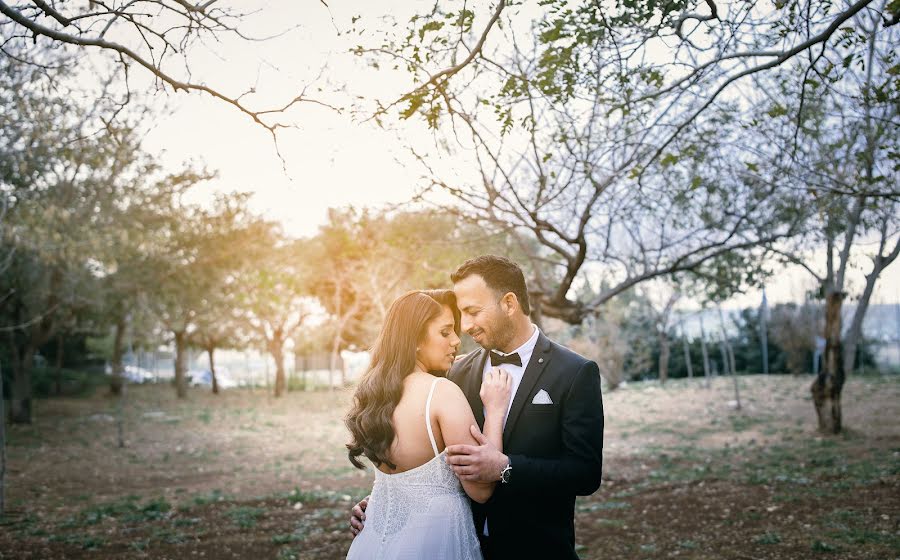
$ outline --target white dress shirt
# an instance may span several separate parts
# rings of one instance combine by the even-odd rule
[[[521,361],[521,366],[517,366],[513,364],[501,364],[499,367],[510,375],[512,379],[512,387],[510,399],[507,408],[503,423],[504,429],[512,403],[530,360],[539,335],[539,329],[532,323],[533,332],[531,336],[518,348],[508,354],[495,350],[497,354],[505,356],[511,354],[518,353]],[[483,379],[492,368],[489,355],[483,370]]]

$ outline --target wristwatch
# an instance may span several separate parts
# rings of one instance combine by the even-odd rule
[[[500,475],[500,481],[503,485],[509,482],[511,474],[511,463],[508,463],[506,467],[501,470]]]

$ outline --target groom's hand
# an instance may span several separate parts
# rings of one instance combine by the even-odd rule
[[[447,446],[447,463],[451,465],[458,478],[462,480],[487,483],[499,481],[501,472],[509,463],[508,457],[493,446],[474,424],[469,430],[478,443],[477,446],[461,444]]]
[[[353,537],[357,536],[362,530],[364,526],[365,512],[368,503],[369,497],[366,497],[352,508],[350,522],[351,527],[350,529]]]

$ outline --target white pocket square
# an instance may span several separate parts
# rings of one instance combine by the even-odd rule
[[[545,405],[552,405],[553,402],[549,395],[545,390],[541,389],[535,396],[532,401],[532,404]]]

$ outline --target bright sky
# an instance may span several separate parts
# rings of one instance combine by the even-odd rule
[[[251,203],[255,210],[283,223],[288,234],[310,235],[325,221],[328,207],[369,206],[407,201],[418,184],[421,172],[394,133],[360,121],[347,112],[341,113],[307,103],[285,114],[285,119],[297,123],[300,128],[281,130],[278,142],[286,164],[283,168],[269,134],[231,106],[205,95],[178,93],[165,98],[173,112],[157,120],[145,139],[145,148],[161,155],[164,164],[173,168],[190,159],[220,173],[218,179],[194,193],[198,200],[208,198],[212,191],[248,190],[255,193]],[[224,36],[209,49],[197,48],[191,54],[193,78],[235,96],[255,85],[260,93],[247,98],[251,107],[268,108],[283,105],[307,85],[309,97],[347,108],[357,94],[389,100],[411,89],[410,76],[384,69],[376,70],[363,66],[358,58],[347,52],[361,41],[356,33],[337,33],[351,30],[350,17],[362,15],[361,23],[374,27],[381,16],[395,17],[401,30],[413,12],[429,10],[431,1],[329,2],[330,10],[317,0],[261,2],[262,8],[244,32],[262,36],[299,26],[280,38],[253,44]],[[811,287],[808,274],[796,267],[779,274],[767,289],[770,302],[802,300],[804,292]],[[894,303],[900,296],[900,264],[885,271],[873,302]],[[415,145],[432,144],[430,136],[421,124],[411,121],[403,122],[403,136]],[[730,301],[727,307],[758,306],[760,294],[756,291]],[[856,272],[855,288],[861,290],[861,272]],[[471,8],[487,13],[487,2]]]
[[[408,200],[420,171],[399,162],[409,159],[405,150],[392,132],[381,130],[369,123],[361,123],[347,111],[341,113],[313,104],[301,104],[286,113],[283,120],[297,124],[298,128],[279,131],[279,148],[285,159],[283,166],[268,132],[231,106],[205,95],[180,93],[167,96],[172,115],[159,119],[144,142],[149,151],[162,154],[167,165],[174,167],[187,160],[202,162],[219,173],[220,178],[194,195],[204,199],[213,190],[247,190],[255,193],[252,203],[254,209],[282,222],[289,233],[296,235],[312,234],[324,221],[329,207],[377,205]],[[337,106],[349,107],[353,95],[399,95],[412,83],[407,76],[365,68],[349,50],[360,40],[353,34],[339,35],[325,6],[315,0],[266,2],[248,29],[257,36],[269,35],[296,25],[300,26],[279,38],[257,43],[223,37],[221,43],[213,45],[214,53],[201,48],[191,52],[194,78],[235,96],[256,85],[258,94],[246,98],[250,107],[262,109],[283,106],[307,86],[307,96]],[[370,3],[329,3],[339,30],[349,29],[351,16],[360,15],[371,24],[381,15],[400,12],[404,22],[409,17],[400,2],[380,2],[376,13]],[[409,123],[407,134],[427,136],[420,126]],[[422,2],[405,3],[422,8]],[[346,83],[346,94],[337,91]]]

